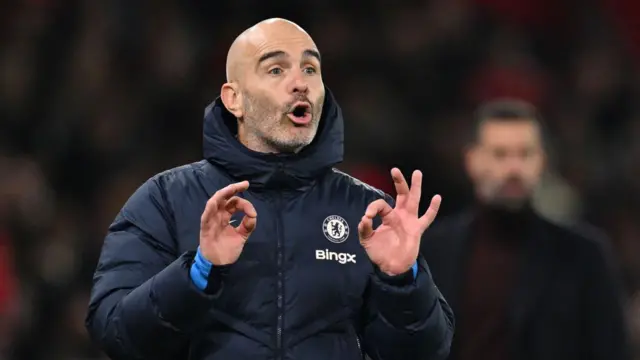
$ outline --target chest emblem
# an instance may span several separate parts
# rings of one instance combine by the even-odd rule
[[[337,215],[331,215],[326,218],[323,223],[323,232],[326,238],[331,242],[336,243],[340,243],[344,242],[348,238],[350,230],[348,224],[345,219]]]

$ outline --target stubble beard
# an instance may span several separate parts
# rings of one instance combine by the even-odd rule
[[[527,193],[520,197],[512,197],[502,196],[500,193],[500,188],[497,184],[495,188],[485,189],[483,198],[485,202],[492,206],[503,209],[508,211],[517,212],[527,207],[531,203],[533,195],[532,191],[528,189]]]
[[[265,153],[297,153],[312,142],[317,132],[322,109],[314,106],[311,123],[306,127],[293,130],[292,135],[292,125],[286,114],[290,110],[288,106],[283,108],[271,102],[267,99],[258,97],[246,93],[244,94],[245,100],[244,116],[241,121],[245,129],[245,138],[243,141],[248,148],[255,151]]]

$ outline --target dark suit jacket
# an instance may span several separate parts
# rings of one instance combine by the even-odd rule
[[[557,225],[537,216],[525,247],[519,282],[511,302],[508,316],[512,335],[513,360],[625,360],[630,358],[623,311],[621,288],[618,283],[618,277],[607,246],[607,239],[598,235],[595,230],[571,229]],[[436,220],[432,228],[427,230],[422,242],[421,251],[426,258],[436,283],[453,309],[458,324],[464,323],[464,319],[459,316],[459,291],[462,285],[470,238],[469,233],[474,216],[471,211],[461,215],[442,220]],[[455,335],[452,354],[456,352]]]

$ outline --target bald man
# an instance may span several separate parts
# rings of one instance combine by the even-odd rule
[[[108,230],[95,276],[87,320],[88,331],[112,359],[156,359],[259,360],[263,359],[350,360],[369,358],[377,360],[434,360],[447,358],[453,332],[453,318],[450,308],[434,284],[425,261],[419,257],[420,237],[434,220],[441,200],[435,195],[426,214],[418,215],[422,174],[414,171],[410,186],[397,168],[390,171],[398,194],[395,200],[382,192],[332,168],[343,160],[343,119],[337,103],[322,82],[320,53],[309,35],[298,26],[281,18],[263,21],[241,34],[229,49],[226,80],[219,97],[206,109],[204,123],[204,160],[160,173],[147,181],[128,200]]]

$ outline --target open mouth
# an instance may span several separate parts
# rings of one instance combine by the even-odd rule
[[[292,111],[287,116],[297,125],[304,125],[308,124],[311,120],[311,114],[310,109],[311,109],[309,104],[300,102],[295,104]]]

